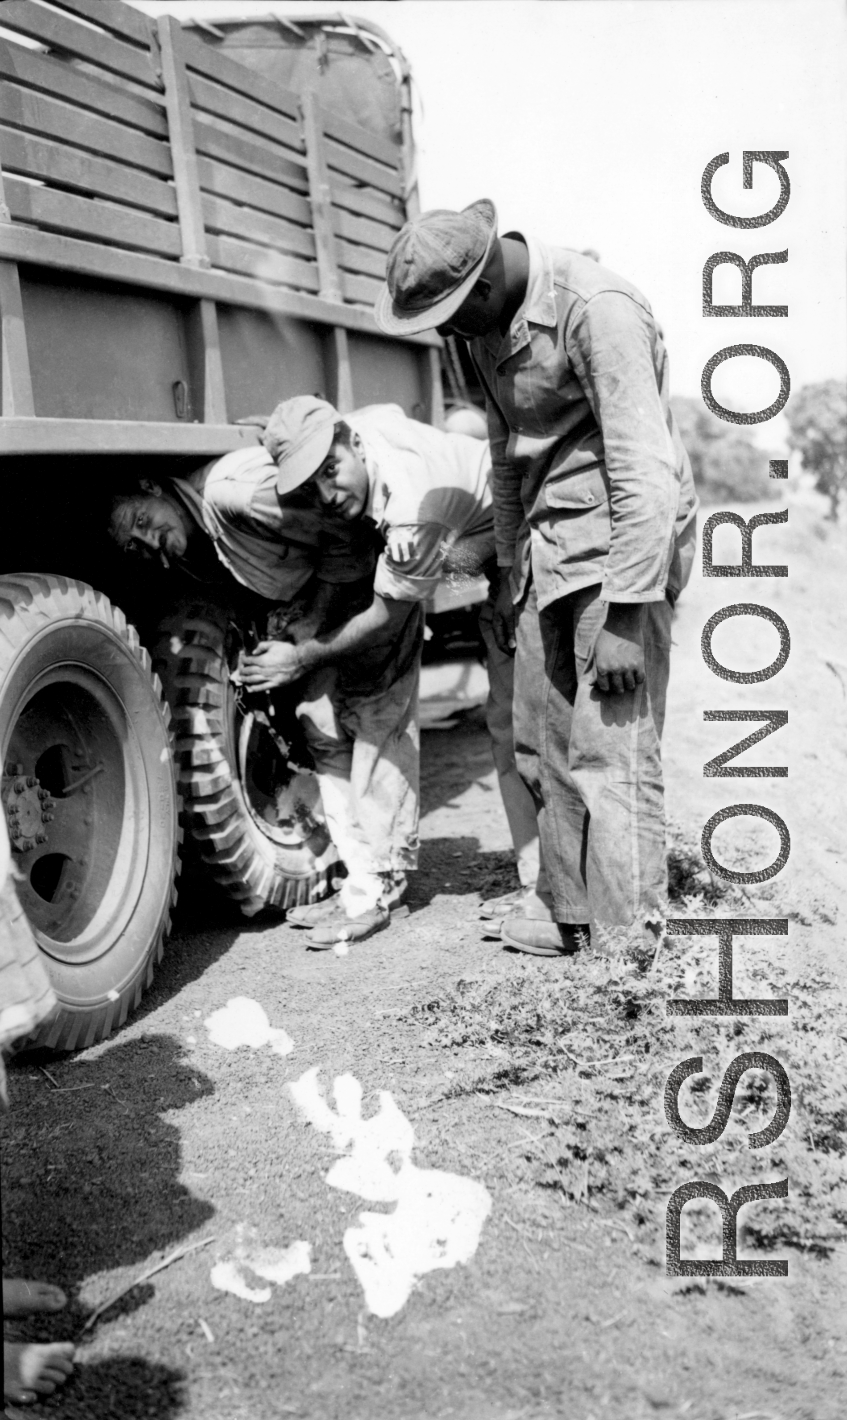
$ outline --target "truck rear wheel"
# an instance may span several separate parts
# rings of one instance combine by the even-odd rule
[[[185,834],[209,873],[248,917],[266,907],[281,909],[315,900],[326,893],[329,872],[338,859],[324,823],[317,779],[289,764],[267,729],[239,696],[229,677],[240,643],[237,626],[225,608],[199,599],[181,604],[161,625],[153,659],[172,709]]]
[[[12,845],[18,895],[42,955],[61,1009],[28,1043],[60,1050],[74,1050],[106,1037],[138,1003],[161,957],[175,898],[174,880],[178,871],[179,808],[169,730],[169,712],[136,632],[106,598],[85,584],[58,577],[18,574],[0,578],[0,795]]]

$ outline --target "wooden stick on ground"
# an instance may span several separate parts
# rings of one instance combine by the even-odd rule
[[[206,1246],[217,1239],[209,1237],[176,1249],[159,1263],[147,1269],[135,1279],[119,1289],[102,1304],[92,1312],[79,1334],[83,1335],[92,1328],[101,1315],[123,1296],[134,1288],[190,1253]]]

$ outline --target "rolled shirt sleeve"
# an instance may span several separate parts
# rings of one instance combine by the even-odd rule
[[[387,532],[386,545],[377,562],[374,584],[375,593],[390,600],[413,601],[425,601],[434,595],[442,577],[445,559],[451,546],[451,532],[440,523],[418,523],[392,526]]]
[[[663,599],[674,547],[674,530],[679,498],[679,478],[676,455],[656,380],[653,345],[653,330],[644,310],[624,292],[609,290],[593,295],[576,309],[565,335],[567,352],[601,432],[610,493],[611,537],[604,569],[601,594],[604,600],[629,604]]]

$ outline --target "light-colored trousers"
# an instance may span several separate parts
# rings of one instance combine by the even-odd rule
[[[327,828],[348,873],[339,894],[343,908],[351,917],[390,902],[392,886],[418,863],[419,776],[420,742],[418,703],[420,671],[420,644],[397,676],[388,671],[375,691],[350,690],[337,666],[322,667],[308,678],[297,712],[315,765]],[[418,614],[422,632],[423,608]]]
[[[399,676],[384,675],[376,692],[350,694],[335,666],[322,667],[307,679],[297,711],[315,764],[328,831],[348,872],[340,893],[343,908],[354,916],[385,900],[393,881],[417,866],[419,839],[419,707],[420,649]],[[535,886],[539,871],[539,839],[534,800],[517,771],[512,730],[514,659],[497,648],[492,629],[493,598],[489,597],[480,614],[480,628],[486,648],[489,684],[486,719],[498,781],[514,848],[520,882],[525,887]]]

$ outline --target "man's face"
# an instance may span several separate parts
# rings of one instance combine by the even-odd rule
[[[351,521],[361,517],[367,506],[369,487],[363,448],[358,436],[354,434],[350,448],[338,441],[334,441],[327,456],[311,480],[321,504],[345,521]]]
[[[154,485],[155,491],[143,492],[126,498],[114,507],[110,525],[110,533],[119,546],[125,551],[150,560],[159,560],[165,568],[185,555],[192,526],[188,515],[176,500]]]
[[[443,336],[456,335],[468,340],[488,334],[497,328],[501,306],[489,280],[481,278],[467,295],[463,303],[444,325],[438,327],[438,333]]]

